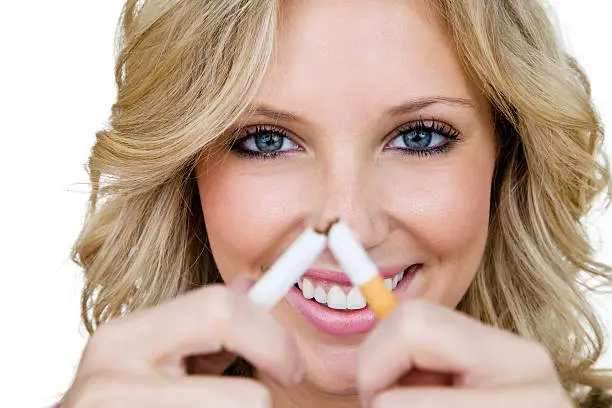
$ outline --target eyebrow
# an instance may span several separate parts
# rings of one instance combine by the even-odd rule
[[[438,96],[427,97],[412,99],[398,105],[388,108],[384,113],[385,116],[395,117],[412,113],[417,112],[432,105],[437,104],[456,105],[454,106],[476,109],[474,104],[470,99],[454,97]],[[291,112],[273,108],[273,107],[264,103],[258,103],[248,107],[245,113],[249,115],[265,117],[275,121],[279,121],[302,123],[308,122],[297,114]]]

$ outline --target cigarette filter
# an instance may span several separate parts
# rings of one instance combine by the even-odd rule
[[[359,287],[369,306],[378,319],[382,319],[396,307],[398,303],[393,293],[388,289],[378,271],[377,267],[369,257],[364,249],[345,222],[340,220],[331,227],[328,236],[328,245],[333,254],[354,286]]]
[[[327,244],[327,236],[316,232],[313,228],[308,228],[297,238],[277,260],[255,284],[250,290],[248,295],[254,302],[263,306],[269,310],[273,307],[280,301],[325,249]]]

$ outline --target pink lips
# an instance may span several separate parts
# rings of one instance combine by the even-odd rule
[[[373,313],[368,307],[357,310],[338,310],[332,309],[311,299],[304,298],[300,289],[293,287],[286,296],[287,301],[292,305],[318,330],[328,334],[337,335],[352,335],[365,333],[370,331],[376,323],[376,319]],[[337,284],[343,286],[350,285],[350,281],[343,273],[325,270],[317,270],[313,269],[307,271],[304,277],[318,280],[327,281],[331,284]],[[420,264],[416,264],[407,269],[405,275],[394,290],[395,294],[406,290],[415,274],[420,270]],[[380,268],[380,274],[385,278],[391,278],[404,270],[405,266],[400,267]]]
[[[313,279],[330,281],[330,283],[335,283],[341,285],[351,285],[350,281],[346,274],[339,272],[327,270],[313,269],[309,269],[303,276],[307,278],[313,278]],[[379,274],[384,278],[392,278],[404,270],[407,266],[400,266],[396,267],[379,268]]]

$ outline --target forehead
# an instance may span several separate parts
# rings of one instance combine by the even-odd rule
[[[329,121],[346,124],[343,118],[355,120],[356,116],[365,119],[379,118],[388,108],[410,100],[434,96],[471,99],[480,103],[478,92],[465,76],[451,42],[434,12],[428,8],[425,1],[405,0],[290,0],[284,2],[278,51],[269,67],[253,104],[261,103],[295,113],[308,120]]]

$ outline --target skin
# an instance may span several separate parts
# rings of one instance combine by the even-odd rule
[[[275,125],[289,132],[298,147],[286,155],[262,162],[231,153],[213,166],[203,162],[198,168],[198,185],[212,252],[227,286],[217,285],[197,289],[151,309],[140,310],[102,325],[88,342],[73,384],[64,401],[64,407],[125,406],[147,408],[175,406],[274,407],[404,407],[456,407],[573,407],[562,389],[550,356],[541,345],[484,325],[454,310],[472,281],[482,257],[487,236],[490,191],[496,148],[487,101],[465,76],[439,22],[419,1],[342,1],[314,0],[287,2],[279,51],[254,102],[299,114],[300,122],[284,118],[274,121],[259,114],[244,118],[244,125]],[[270,314],[243,297],[251,284],[245,276],[256,280],[306,226],[324,227],[329,220],[340,217],[347,221],[375,262],[381,266],[422,263],[422,272],[412,291],[401,298],[400,306],[366,335],[338,338],[317,332],[285,301]],[[423,157],[406,155],[387,147],[397,134],[397,127],[420,119],[439,119],[459,132],[461,141],[444,154]],[[396,116],[384,114],[388,107],[431,96],[465,99],[470,105],[438,103]],[[216,376],[235,355],[242,355],[258,369],[258,379],[250,380]],[[317,260],[315,267],[340,270],[328,251]]]
[[[296,144],[282,156],[264,161],[244,158],[231,153],[220,163],[200,165],[198,177],[203,212],[212,252],[224,279],[229,282],[239,273],[259,278],[263,266],[268,265],[309,225],[323,226],[330,220],[341,216],[351,227],[377,266],[422,263],[423,287],[418,296],[454,309],[471,282],[483,254],[488,230],[490,189],[495,162],[495,143],[487,100],[465,76],[452,46],[433,15],[417,2],[395,1],[363,1],[347,3],[342,1],[288,2],[278,54],[251,106],[264,105],[299,115],[300,121],[268,118],[258,114],[246,115],[242,122],[247,130],[262,125],[285,128]],[[274,315],[294,334],[306,367],[308,394],[316,390],[334,394],[355,394],[355,354],[364,337],[337,338],[315,331],[287,301],[279,304]],[[385,146],[398,134],[398,127],[420,119],[444,122],[461,133],[461,141],[446,153],[424,157],[403,155]],[[385,111],[408,101],[438,96],[465,99],[469,104],[436,103],[414,112],[391,116]],[[341,270],[328,251],[313,266],[324,269]],[[341,18],[344,24],[333,24]]]

